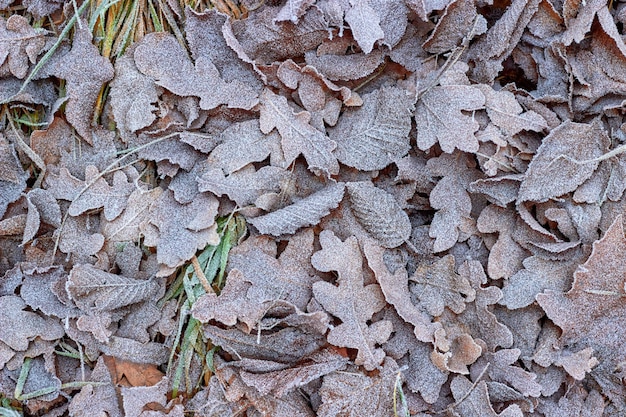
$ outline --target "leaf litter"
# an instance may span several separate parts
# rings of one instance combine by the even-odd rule
[[[626,9],[619,3],[562,1],[345,1],[211,2],[205,11],[200,4],[151,3],[165,20],[154,19],[124,47],[94,28],[116,5],[99,2],[97,12],[66,2],[62,16],[70,16],[62,33],[41,18],[59,19],[60,2],[0,1],[0,111],[0,380],[2,409],[32,415],[180,416],[184,414],[270,416],[522,416],[623,415],[626,411],[624,335],[624,162],[626,127],[621,110],[626,89],[626,46],[621,35]]]

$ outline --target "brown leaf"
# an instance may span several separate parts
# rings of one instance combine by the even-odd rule
[[[338,173],[339,167],[336,159],[332,152],[336,146],[336,142],[332,141],[323,133],[310,125],[310,113],[304,111],[295,113],[289,105],[286,98],[275,94],[266,88],[261,96],[260,121],[260,127],[262,132],[268,135],[275,127],[282,137],[282,147],[286,165],[290,164],[302,153],[306,159],[310,170],[322,172],[328,176]]]
[[[258,217],[247,220],[258,229],[263,234],[269,234],[275,236],[280,236],[286,234],[294,234],[299,228],[315,225],[319,223],[321,218],[329,214],[330,210],[336,208],[339,204],[343,197],[345,185],[341,182],[326,186],[326,187],[288,206]]]
[[[409,290],[409,286],[408,273],[405,268],[398,268],[393,274],[389,271],[383,259],[384,249],[368,242],[364,244],[364,253],[367,259],[369,267],[374,271],[375,275],[387,302],[393,305],[399,316],[408,323],[412,325],[414,333],[418,340],[425,342],[433,342],[435,331],[440,328],[440,325],[431,322],[431,318],[421,306],[417,306],[413,304]]]
[[[22,79],[26,77],[29,67],[29,62],[34,65],[38,56],[45,48],[46,40],[44,36],[45,32],[42,28],[35,29],[30,26],[27,19],[22,16],[14,14],[9,17],[6,21],[0,17],[0,66],[7,62],[10,72],[17,78]]]
[[[436,317],[442,314],[446,306],[457,314],[461,313],[466,308],[466,304],[475,300],[475,290],[471,288],[467,278],[458,275],[454,270],[455,264],[453,255],[446,255],[432,263],[427,261],[419,264],[415,272],[408,280],[414,284],[410,286],[411,293],[418,298],[429,314]]]
[[[331,314],[341,319],[342,324],[330,330],[327,338],[330,343],[336,346],[358,349],[357,357],[355,361],[356,365],[362,365],[369,370],[377,368],[385,358],[385,354],[383,350],[374,346],[385,342],[389,337],[392,330],[391,323],[383,320],[368,325],[367,321],[371,319],[373,314],[381,310],[385,304],[383,295],[378,284],[363,285],[362,258],[356,238],[352,237],[343,242],[331,232],[325,231],[320,234],[320,243],[323,249],[315,253],[311,259],[313,266],[320,271],[338,271],[338,287],[322,280],[313,284],[313,292],[316,300]]]
[[[590,124],[583,124],[566,121],[543,139],[542,143],[530,164],[520,187],[517,202],[532,201],[542,202],[575,190],[580,185],[591,176],[598,166],[599,161],[592,161],[604,153],[608,144],[608,136],[598,121]]]
[[[469,417],[523,417],[522,410],[516,405],[511,405],[498,414],[494,410],[490,402],[489,395],[487,389],[487,384],[483,381],[478,382],[475,386],[466,378],[462,376],[456,376],[451,382],[451,391],[456,401],[454,409],[461,415]]]
[[[626,247],[621,216],[618,216],[602,239],[594,243],[591,256],[574,274],[574,282],[571,289],[566,294],[550,290],[536,296],[538,303],[546,312],[549,318],[563,330],[559,343],[563,346],[571,344],[581,347],[592,347],[600,360],[600,367],[606,370],[613,370],[621,362],[626,360],[626,356],[621,346],[625,336],[619,323],[626,312],[620,296],[624,291],[624,268],[626,264],[622,260]]]
[[[352,211],[359,222],[368,233],[379,242],[381,246],[388,248],[394,248],[404,243],[409,237],[411,233],[411,224],[408,216],[393,196],[382,189],[378,188],[369,182],[359,182],[349,183],[346,185],[351,204]]]
[[[335,127],[330,130],[330,138],[337,143],[335,154],[340,162],[361,170],[373,170],[382,169],[393,162],[405,156],[410,148],[409,132],[411,128],[411,114],[413,107],[413,100],[407,91],[394,87],[386,87],[363,96],[363,106],[356,109],[350,109],[343,113]]]
[[[72,49],[56,61],[52,60],[47,63],[50,67],[53,75],[66,80],[67,95],[68,99],[65,111],[67,119],[86,142],[93,145],[92,129],[91,125],[93,116],[93,109],[102,85],[113,78],[114,70],[109,60],[101,56],[97,49],[92,43],[92,37],[90,31],[85,30],[77,30],[73,39]]]
[[[478,141],[474,134],[480,126],[471,116],[466,115],[462,112],[482,109],[485,104],[485,98],[480,89],[467,85],[443,85],[432,88],[424,94],[416,104],[415,119],[417,126],[417,146],[422,150],[428,150],[437,142],[445,153],[451,153],[456,149],[472,153],[478,151]]]
[[[96,415],[106,415],[110,417],[122,417],[123,415],[120,409],[116,388],[113,383],[110,373],[106,365],[104,356],[100,356],[90,376],[90,380],[96,382],[105,382],[105,384],[99,385],[95,385],[89,384],[83,387],[80,392],[73,397],[69,406],[69,411],[73,416],[80,417],[92,417]]]
[[[394,406],[393,397],[394,388],[398,371],[398,365],[391,359],[387,359],[380,374],[376,376],[369,376],[356,372],[336,372],[325,376],[319,392],[322,402],[317,415],[321,417],[344,416],[348,417],[373,416],[381,416],[392,415]]]
[[[81,310],[88,312],[100,312],[113,310],[148,299],[154,295],[160,286],[153,280],[137,280],[106,272],[87,264],[85,265],[75,265],[70,273],[66,286],[66,290],[71,298]]]
[[[264,194],[272,192],[277,193],[280,191],[280,184],[289,177],[289,172],[281,168],[269,166],[263,167],[256,171],[253,165],[248,165],[243,168],[235,172],[231,173],[228,177],[224,176],[223,171],[218,168],[210,169],[197,179],[199,191],[209,191],[218,196],[225,194],[240,207],[244,207],[253,204],[257,198]]]
[[[278,133],[273,131],[266,135],[261,132],[258,118],[247,121],[233,124],[223,131],[220,137],[221,143],[214,148],[209,157],[209,162],[217,167],[222,168],[226,174],[230,174],[253,162],[259,162],[264,160],[270,155],[270,162],[272,166],[285,166],[284,159],[280,142],[280,137]]]
[[[223,104],[233,108],[251,109],[258,103],[258,93],[247,85],[237,80],[228,83],[222,79],[218,70],[212,62],[209,57],[197,57],[195,65],[189,60],[185,51],[174,36],[164,33],[152,33],[145,36],[136,47],[134,54],[135,63],[140,72],[153,78],[157,84],[182,97],[193,96],[200,98],[200,109],[209,110]]]
[[[40,337],[44,340],[53,340],[60,339],[65,333],[61,324],[58,320],[51,318],[44,318],[30,311],[24,311],[26,304],[20,297],[9,295],[0,297],[0,320],[3,324],[3,330],[0,334],[0,341],[5,343],[14,350],[23,351],[27,349],[30,341],[36,337]]]
[[[157,247],[157,260],[171,268],[178,267],[191,258],[197,250],[204,248],[208,244],[216,244],[220,242],[216,230],[215,219],[219,203],[215,197],[206,193],[199,194],[191,203],[183,205],[174,200],[172,191],[166,190],[150,206],[147,222],[141,223],[140,228],[146,236],[144,245]]]
[[[118,57],[115,63],[115,76],[110,85],[110,91],[111,105],[116,126],[124,139],[128,134],[148,126],[157,118],[153,112],[158,108],[152,104],[158,100],[158,91],[154,81],[149,77],[139,72],[133,60],[134,48],[131,48],[124,56]]]
[[[6,137],[0,133],[0,219],[3,217],[9,204],[15,201],[19,198],[26,187],[26,176],[22,167],[15,153],[13,145],[9,143]]]

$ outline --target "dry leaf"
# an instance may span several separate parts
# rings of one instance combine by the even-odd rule
[[[351,208],[356,218],[363,227],[370,235],[378,241],[381,246],[388,248],[394,248],[404,243],[409,237],[411,233],[411,224],[408,216],[400,206],[393,196],[385,191],[375,186],[370,182],[355,182],[346,184],[351,205]]]
[[[385,354],[383,350],[374,346],[385,342],[391,334],[392,328],[391,323],[383,320],[370,324],[366,323],[371,319],[373,314],[381,310],[385,304],[383,295],[378,284],[364,285],[362,273],[363,261],[356,238],[352,237],[343,242],[331,232],[325,231],[320,234],[320,243],[323,249],[315,253],[311,259],[313,266],[320,271],[338,271],[338,287],[325,281],[314,282],[313,291],[316,300],[331,314],[341,319],[342,324],[332,329],[328,335],[328,342],[336,346],[358,349],[358,354],[355,363],[371,370],[379,366],[385,358]]]
[[[410,148],[409,132],[411,128],[411,113],[413,106],[413,100],[405,90],[394,87],[389,87],[378,90],[363,96],[363,106],[345,111],[334,128],[330,130],[330,138],[338,144],[335,154],[340,162],[361,170],[371,170],[382,169],[394,161],[404,157]]]
[[[27,19],[22,16],[14,14],[6,20],[0,18],[0,66],[8,61],[8,67],[11,73],[17,78],[22,79],[26,77],[29,67],[29,63],[34,65],[38,56],[44,49],[46,42],[44,35],[45,31],[41,28],[35,29],[30,26]]]
[[[604,153],[608,144],[608,137],[598,121],[591,124],[583,124],[567,121],[552,131],[543,141],[531,163],[520,186],[517,202],[532,201],[541,202],[573,191],[593,174],[597,167],[599,162],[593,160]]]
[[[164,33],[152,33],[144,37],[136,47],[134,54],[135,63],[140,72],[154,79],[157,84],[182,97],[193,96],[200,98],[200,109],[209,110],[223,104],[233,108],[251,109],[258,103],[258,93],[253,89],[237,80],[228,83],[222,79],[218,70],[212,62],[209,57],[197,57],[194,65],[188,58],[186,53],[174,36]]]
[[[62,338],[65,333],[62,325],[58,320],[51,318],[44,318],[30,311],[23,311],[28,306],[20,297],[9,295],[0,297],[0,320],[3,324],[3,330],[0,334],[0,341],[4,342],[11,348],[18,351],[23,351],[27,349],[30,341],[38,337],[44,340],[54,340]]]
[[[291,205],[262,216],[257,217],[247,220],[253,225],[263,234],[269,234],[274,236],[278,236],[295,233],[299,228],[318,224],[322,217],[326,216],[330,211],[338,206],[343,197],[344,191],[344,183],[336,183],[327,186],[321,190],[314,193],[302,199]]]
[[[66,290],[71,298],[81,310],[88,312],[100,312],[113,310],[148,299],[155,294],[159,287],[158,283],[153,280],[139,280],[125,277],[100,270],[89,264],[85,265],[75,265],[70,274],[66,286]]]
[[[260,128],[263,133],[269,134],[275,127],[282,137],[282,148],[286,164],[291,164],[299,154],[303,154],[311,170],[322,172],[328,176],[338,173],[339,167],[336,159],[332,152],[336,148],[336,143],[328,138],[325,134],[309,124],[310,114],[305,111],[295,113],[289,105],[286,98],[275,94],[266,88],[261,96],[260,123]]]

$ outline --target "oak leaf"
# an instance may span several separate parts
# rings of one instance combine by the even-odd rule
[[[356,365],[362,365],[369,370],[373,370],[381,364],[385,357],[384,351],[374,345],[385,342],[390,336],[392,329],[391,322],[382,320],[371,324],[366,323],[371,319],[373,314],[381,310],[385,304],[384,297],[378,284],[363,285],[363,260],[356,238],[352,237],[343,242],[331,232],[325,231],[320,234],[320,243],[323,249],[315,253],[311,259],[313,266],[320,271],[338,271],[338,286],[324,281],[319,281],[313,284],[313,292],[316,300],[331,314],[342,320],[342,324],[330,330],[327,338],[330,343],[336,346],[358,349],[357,357],[355,361]]]

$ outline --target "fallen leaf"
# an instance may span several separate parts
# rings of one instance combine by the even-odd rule
[[[197,57],[195,64],[190,61],[185,51],[174,36],[164,33],[152,33],[145,36],[136,47],[134,54],[135,63],[141,73],[154,79],[157,84],[182,97],[193,96],[200,98],[200,109],[209,110],[223,104],[233,108],[251,109],[258,103],[258,93],[238,80],[227,82],[222,79],[218,70],[208,57]]]
[[[320,243],[323,249],[312,256],[311,261],[315,268],[324,272],[333,270],[338,272],[338,286],[324,281],[318,281],[313,284],[313,292],[316,300],[331,314],[341,319],[342,324],[330,330],[327,341],[335,346],[359,349],[355,362],[358,365],[362,365],[368,370],[376,369],[386,357],[383,350],[374,346],[386,342],[392,331],[391,323],[383,320],[368,324],[373,314],[382,309],[385,304],[383,295],[378,284],[363,285],[362,272],[362,257],[356,238],[352,237],[343,242],[331,232],[325,231],[320,234]]]
[[[336,143],[328,138],[325,134],[316,129],[309,124],[310,114],[305,111],[295,113],[288,104],[286,98],[273,93],[269,89],[265,89],[261,96],[260,122],[260,128],[263,133],[269,134],[275,127],[282,137],[282,148],[286,164],[291,164],[299,154],[303,154],[311,170],[322,172],[329,176],[338,173],[339,167],[336,159],[332,152],[336,148]]]
[[[330,130],[330,138],[338,144],[335,153],[338,160],[344,164],[362,170],[374,170],[383,168],[406,155],[410,148],[409,132],[411,128],[411,114],[413,107],[413,100],[405,90],[394,87],[389,87],[378,90],[363,96],[363,105],[355,109],[346,110],[340,118],[336,126]]]
[[[278,236],[295,233],[299,228],[318,224],[323,217],[329,214],[330,210],[336,208],[339,204],[343,197],[345,187],[343,183],[336,183],[327,186],[321,190],[314,193],[288,206],[258,217],[247,220],[258,229],[263,234],[269,234],[274,236]]]

